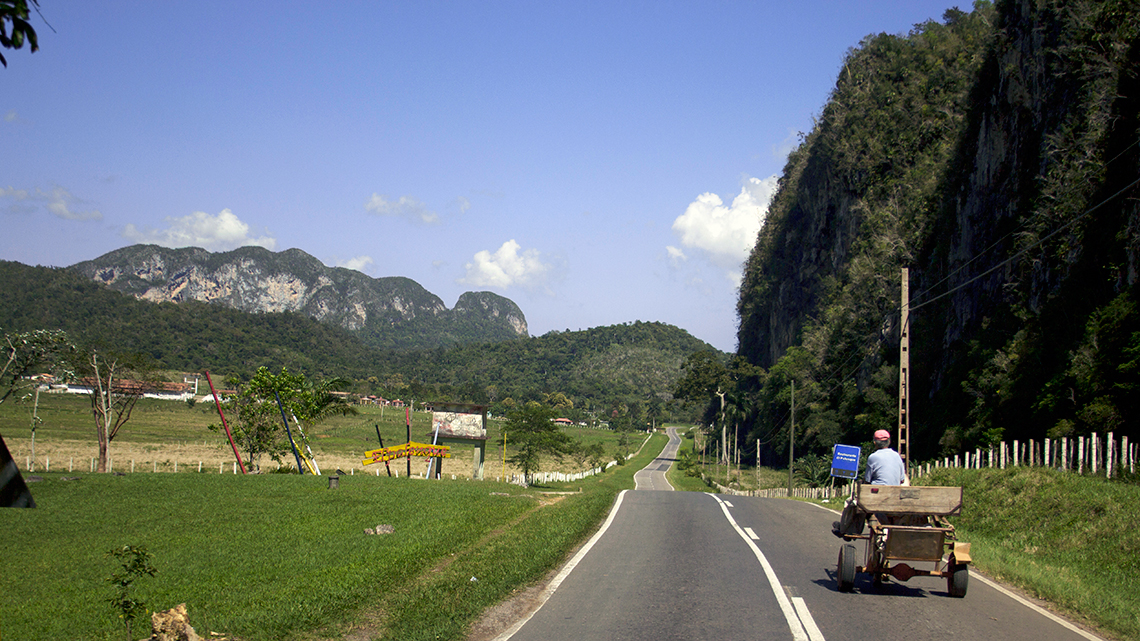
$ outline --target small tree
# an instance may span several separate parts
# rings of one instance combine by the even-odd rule
[[[153,576],[157,571],[150,562],[152,556],[144,546],[125,545],[120,548],[111,549],[106,555],[114,558],[121,564],[121,569],[105,579],[115,587],[115,592],[108,600],[124,621],[128,641],[132,640],[131,625],[133,620],[146,614],[146,604],[131,593],[135,581],[144,576]]]
[[[508,460],[523,470],[524,478],[529,479],[533,473],[539,471],[542,455],[549,455],[559,460],[573,451],[573,441],[552,421],[556,414],[555,410],[535,402],[530,402],[509,412],[504,430],[509,443],[513,444],[515,451]]]
[[[603,472],[606,456],[605,449],[601,442],[596,442],[584,448],[588,459],[592,467],[600,468]]]
[[[104,354],[97,349],[91,349],[78,364],[77,370],[82,377],[80,381],[90,386],[91,390],[89,394],[96,426],[98,449],[98,463],[97,472],[107,472],[107,467],[109,447],[122,428],[129,420],[138,400],[155,387],[155,383],[149,376],[149,369],[139,356]]]
[[[18,396],[26,386],[28,376],[37,372],[37,368],[42,368],[53,374],[65,379],[74,376],[66,357],[76,350],[65,331],[59,330],[35,330],[27,332],[20,332],[5,334],[0,349],[4,362],[0,369],[0,404],[13,395]]]
[[[262,366],[246,384],[236,377],[227,378],[227,384],[239,391],[232,399],[237,408],[237,418],[233,426],[234,438],[246,452],[251,466],[257,470],[260,455],[265,454],[278,463],[289,448],[277,403],[278,396],[287,416],[295,417],[305,430],[332,416],[355,414],[357,410],[333,392],[348,385],[348,380],[337,378],[314,382],[306,378],[304,374],[290,372],[286,367],[278,374],[274,374]],[[303,432],[297,435],[303,446],[308,444]],[[216,425],[210,425],[211,430],[221,429]]]

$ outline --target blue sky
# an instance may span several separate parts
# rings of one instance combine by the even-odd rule
[[[952,0],[745,2],[240,2],[226,1],[100,2],[40,0],[44,22],[33,15],[42,49],[5,52],[9,68],[0,70],[0,258],[35,265],[67,266],[137,242],[227,250],[243,245],[302,249],[331,266],[353,267],[369,275],[411,277],[452,307],[463,291],[492,290],[519,303],[534,335],[642,320],[672,323],[727,352],[736,349],[736,297],[741,265],[754,241],[786,155],[823,107],[847,51],[869,33],[907,33],[917,23],[940,18]]]

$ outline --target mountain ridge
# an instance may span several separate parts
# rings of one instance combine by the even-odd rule
[[[375,278],[348,268],[329,267],[301,249],[293,248],[278,252],[251,246],[224,252],[212,252],[196,247],[170,249],[154,245],[131,245],[73,265],[68,268],[109,288],[147,301],[180,303],[191,300],[220,305],[247,312],[296,312],[358,334],[365,342],[381,348],[425,348],[473,342],[499,341],[529,336],[525,315],[515,302],[491,292],[465,292],[450,310],[442,300],[412,279],[398,276]]]

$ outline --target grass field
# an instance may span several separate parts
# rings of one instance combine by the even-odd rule
[[[117,566],[104,553],[122,545],[146,545],[159,574],[138,581],[137,595],[154,610],[187,603],[192,623],[203,637],[214,631],[242,639],[384,638],[389,639],[462,639],[471,621],[485,609],[558,565],[598,524],[621,489],[633,487],[632,474],[654,458],[666,441],[658,434],[632,462],[574,484],[575,494],[555,496],[492,481],[435,481],[367,475],[341,476],[339,489],[329,490],[326,478],[296,475],[168,474],[97,475],[50,472],[31,486],[39,507],[29,510],[6,510],[0,542],[6,589],[0,592],[0,639],[123,639],[124,629],[106,600],[113,592],[105,580]],[[366,535],[364,530],[380,524],[393,525],[394,534]],[[349,448],[355,436],[340,436]]]
[[[1140,639],[1140,529],[1136,528],[1140,507],[1140,485],[1042,468],[1015,467],[1004,469],[965,470],[941,468],[921,480],[922,485],[955,485],[963,487],[963,513],[953,520],[962,539],[972,544],[971,553],[978,568],[994,578],[1016,585],[1060,608],[1075,619],[1086,622],[1122,639]]]
[[[192,408],[181,402],[143,398],[109,450],[113,471],[155,472],[193,471],[234,473],[235,457],[223,432],[210,431],[207,426],[220,423],[214,403],[198,403]],[[404,410],[360,405],[358,415],[333,418],[316,426],[309,440],[321,471],[341,469],[347,474],[386,473],[382,464],[362,466],[363,452],[378,448],[377,426],[386,446],[406,442],[407,432]],[[89,397],[69,394],[41,394],[38,415],[42,422],[36,430],[36,471],[91,471],[91,459],[98,455]],[[7,402],[0,406],[0,432],[21,469],[28,470],[31,460],[31,404]],[[501,421],[489,419],[485,477],[492,478],[519,473],[503,462]],[[601,442],[610,456],[616,452],[618,435],[614,431],[567,427],[564,432],[584,443]],[[453,445],[452,458],[444,462],[444,475],[471,476],[473,447]],[[430,443],[431,414],[420,412],[412,414],[411,440]],[[545,463],[542,470],[579,471],[587,466],[570,458]],[[426,459],[413,460],[412,473],[419,476],[426,472]],[[263,470],[272,471],[279,466],[264,455],[259,462]],[[406,460],[389,464],[403,477],[407,474]],[[282,459],[285,465],[295,465],[290,453]]]

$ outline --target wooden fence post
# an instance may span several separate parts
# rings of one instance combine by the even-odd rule
[[[1090,454],[1090,470],[1093,475],[1097,474],[1099,458],[1098,453],[1098,440],[1096,432],[1090,434],[1089,456]]]
[[[1114,432],[1109,432],[1107,438],[1107,447],[1105,468],[1106,478],[1113,478],[1114,465],[1113,467],[1115,451]]]

